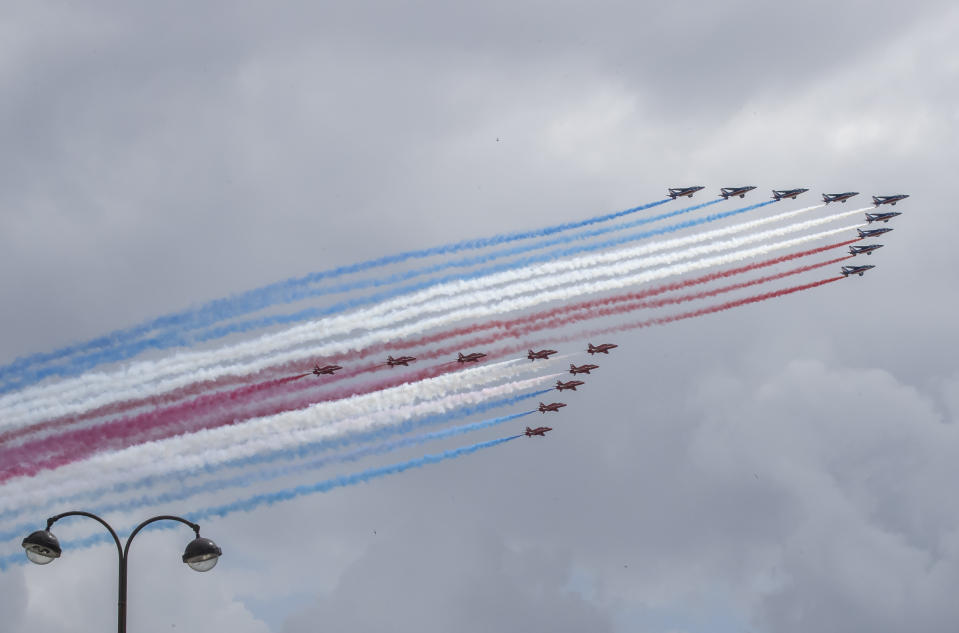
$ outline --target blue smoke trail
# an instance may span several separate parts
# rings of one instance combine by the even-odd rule
[[[184,518],[196,523],[214,517],[223,517],[238,511],[251,511],[262,506],[270,506],[276,503],[315,493],[324,493],[337,488],[352,486],[385,476],[467,455],[511,441],[523,436],[519,434],[449,450],[436,454],[429,454],[422,457],[390,465],[372,468],[350,475],[345,475],[311,484],[302,485],[269,493],[258,494],[248,498],[186,514]],[[112,538],[107,532],[65,543],[60,546],[64,549],[80,549],[103,543],[112,542]],[[22,554],[0,557],[0,570],[4,570],[10,565],[22,563],[27,559]],[[157,523],[156,526],[168,529],[175,526]],[[118,533],[129,534],[133,528],[129,528]]]
[[[123,482],[89,491],[46,500],[47,505],[64,505],[82,500],[99,499],[108,494],[120,494],[203,474],[214,474],[224,470],[243,468],[276,461],[303,458],[319,453],[356,444],[381,440],[417,429],[440,424],[504,406],[509,406],[552,392],[554,388],[549,388],[458,408],[454,410],[368,431],[348,433],[336,437],[301,443],[291,448],[268,451],[207,466],[199,466],[184,470],[146,477],[130,482]],[[0,533],[0,541],[12,538],[30,526],[20,525]],[[23,513],[23,510],[8,509],[0,513],[0,520],[7,520]]]
[[[366,305],[375,303],[451,281],[467,280],[565,257],[603,249],[704,224],[743,213],[777,202],[770,200],[725,212],[718,213],[652,230],[626,236],[622,236],[593,244],[586,244],[486,267],[467,273],[452,274],[337,303],[326,308],[309,308],[291,314],[277,315],[239,322],[211,330],[189,337],[176,333],[161,335],[121,348],[90,355],[72,361],[69,365],[53,366],[25,373],[18,380],[10,380],[0,386],[0,394],[34,383],[52,375],[67,376],[77,375],[99,364],[124,360],[150,349],[163,350],[172,347],[187,346],[270,326],[285,325],[311,319],[321,318]],[[686,210],[696,209],[721,201],[716,200],[692,207]],[[561,244],[576,240],[575,235],[560,240]]]
[[[64,347],[52,352],[36,354],[18,359],[0,369],[0,380],[39,364],[63,359],[70,356],[94,350],[113,347],[133,341],[157,329],[180,327],[195,329],[207,326],[219,320],[243,314],[243,310],[257,309],[288,300],[284,298],[291,289],[320,281],[415,259],[485,248],[515,241],[546,236],[611,220],[670,202],[668,198],[635,207],[582,220],[537,229],[462,241],[425,249],[413,250],[366,261],[275,283],[231,297],[214,300],[198,308],[165,315],[140,325],[115,331],[98,338]]]

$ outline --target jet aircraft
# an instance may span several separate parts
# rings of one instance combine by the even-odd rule
[[[907,194],[895,194],[897,195],[881,196],[873,196],[873,201],[875,206],[877,207],[884,204],[890,204],[895,206],[896,202],[904,199],[910,196]]]
[[[886,223],[891,219],[902,214],[901,212],[889,212],[887,213],[867,213],[865,214],[867,222],[871,223],[875,221],[880,221]]]
[[[615,344],[602,344],[595,346],[589,342],[587,351],[591,354],[600,353],[608,354],[610,350],[619,346]]]
[[[393,356],[388,356],[387,363],[391,367],[399,365],[408,366],[408,363],[416,360],[416,358],[411,356],[401,356],[397,358],[391,357]]]
[[[487,354],[478,352],[465,355],[459,352],[458,356],[457,361],[461,363],[472,362],[478,362],[482,358],[484,358]]]
[[[552,430],[552,427],[538,427],[532,430],[530,427],[526,427],[525,433],[526,437],[539,436],[545,437],[545,433]]]
[[[326,365],[321,367],[316,363],[311,373],[318,376],[321,375],[332,375],[338,370],[342,369],[342,367],[338,365]]]
[[[864,272],[875,267],[874,265],[863,265],[859,266],[843,266],[841,271],[843,275],[847,277],[852,274],[858,274],[859,276],[863,276]]]
[[[859,192],[844,192],[842,193],[828,194],[824,193],[822,194],[823,200],[826,204],[833,202],[840,202],[844,203],[850,198],[855,196],[859,194]]]
[[[850,246],[849,249],[850,254],[854,256],[860,254],[864,253],[871,256],[871,252],[883,246],[882,244],[876,244],[874,245],[864,245],[860,246],[854,245]]]
[[[668,190],[668,194],[670,198],[675,199],[678,197],[687,197],[691,198],[695,192],[702,190],[704,186],[690,186],[692,187],[670,188]]]
[[[875,237],[894,230],[891,228],[879,228],[877,229],[857,229],[860,238],[864,238]]]
[[[796,199],[798,195],[808,191],[808,188],[796,188],[798,189],[782,190],[772,190],[773,198],[778,201],[787,198]]]
[[[726,199],[737,196],[744,199],[745,194],[755,189],[755,186],[744,186],[742,187],[733,187],[721,188],[720,196]]]
[[[540,402],[538,409],[541,413],[550,412],[558,412],[559,408],[567,406],[565,403],[558,402],[547,404]]]
[[[530,350],[529,348],[527,357],[530,361],[537,359],[547,359],[550,355],[558,353],[556,350],[546,349],[534,352],[531,348]]]
[[[577,386],[584,384],[584,382],[579,380],[572,380],[565,382],[557,381],[556,389],[560,391],[567,389],[575,391]]]
[[[577,374],[581,373],[590,374],[591,370],[598,368],[600,366],[593,364],[585,364],[578,366],[570,363],[570,368],[569,373],[573,374]]]

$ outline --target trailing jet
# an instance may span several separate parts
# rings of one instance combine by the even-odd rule
[[[782,190],[772,190],[773,198],[778,201],[787,198],[796,199],[798,195],[808,191],[808,188],[796,188],[798,189]]]
[[[894,230],[891,228],[879,228],[877,229],[857,229],[860,238],[865,239],[863,238],[875,237]]]
[[[312,371],[312,374],[317,375],[332,375],[338,370],[342,369],[342,367],[338,365],[326,365],[321,367],[316,363]]]
[[[529,348],[527,357],[530,361],[537,359],[548,359],[549,356],[558,352],[555,350],[546,349],[535,352]]]
[[[737,196],[744,199],[745,194],[755,189],[755,186],[744,186],[742,187],[735,187],[721,188],[720,196],[726,199]]]
[[[863,265],[859,266],[843,266],[841,271],[843,275],[847,277],[850,275],[858,274],[859,276],[863,276],[864,272],[875,267],[874,265]]]
[[[875,245],[865,245],[859,246],[853,245],[849,247],[850,254],[854,256],[860,254],[864,253],[871,256],[871,252],[883,246],[882,244],[877,244]]]
[[[557,381],[556,389],[560,391],[567,389],[575,391],[577,386],[583,385],[585,382],[578,380],[572,380],[565,382]]]
[[[865,214],[867,222],[871,223],[875,221],[880,221],[886,223],[891,219],[897,216],[903,214],[900,212],[890,212],[886,213],[867,213]]]
[[[391,357],[393,356],[388,356],[387,363],[390,367],[399,365],[408,366],[408,363],[416,360],[416,358],[411,356],[401,356],[397,358]]]
[[[897,195],[881,196],[873,196],[873,201],[875,206],[877,207],[881,205],[888,204],[895,206],[896,202],[904,199],[910,196],[907,194],[895,194]]]
[[[530,427],[526,427],[525,433],[526,437],[539,436],[545,437],[545,433],[553,429],[550,427],[538,427],[532,430]]]
[[[480,353],[472,353],[465,355],[459,352],[457,360],[459,363],[474,362],[478,362],[482,358],[486,357],[486,353]]]
[[[840,202],[844,203],[850,198],[855,196],[859,194],[859,192],[845,192],[841,193],[831,194],[822,193],[823,201],[827,204],[833,202]]]
[[[702,190],[704,186],[690,186],[692,187],[672,188],[668,188],[668,194],[670,198],[675,199],[678,197],[687,197],[691,198],[695,192]]]
[[[558,412],[559,408],[567,406],[565,403],[558,402],[547,404],[540,402],[538,409],[541,413],[550,412]]]
[[[589,342],[587,351],[591,354],[600,353],[608,354],[610,350],[619,346],[615,344],[602,344],[595,346]]]
[[[594,369],[599,368],[599,366],[594,364],[585,364],[578,366],[570,363],[570,368],[569,373],[573,374],[577,374],[581,373],[590,374],[590,371]]]

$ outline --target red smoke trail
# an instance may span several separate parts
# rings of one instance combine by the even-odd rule
[[[412,349],[434,344],[452,338],[492,330],[501,332],[437,350],[418,352],[421,361],[441,357],[467,347],[495,342],[504,336],[517,337],[542,329],[620,312],[608,312],[602,308],[613,304],[629,302],[775,265],[851,244],[860,240],[858,238],[789,254],[754,263],[662,285],[641,291],[576,303],[512,319],[491,321],[444,331],[397,343],[377,344],[351,354],[327,359],[331,362],[344,364],[373,355]],[[334,377],[324,377],[321,384],[306,383],[290,387],[285,383],[310,375],[302,374],[289,378],[258,383],[227,392],[209,394],[157,411],[136,416],[134,427],[151,424],[161,427],[170,425],[171,417],[179,421],[174,423],[179,433],[232,423],[236,414],[221,409],[227,405],[243,405],[244,399],[274,397],[305,391],[315,392],[319,388],[330,386],[337,380],[385,368],[383,364],[344,370]],[[176,392],[102,407],[93,412],[69,416],[0,434],[0,443],[43,430],[63,427],[98,414],[103,415],[108,407],[117,412],[122,408],[142,407],[150,401],[157,404]],[[181,388],[175,398],[181,399],[193,390],[203,393],[213,384],[239,380],[234,375]],[[218,408],[226,420],[202,422],[198,420]],[[299,408],[318,400],[300,397],[284,410]],[[288,369],[303,363],[289,363],[260,371],[257,375]],[[116,428],[130,428],[129,418],[105,423],[116,424]],[[345,394],[368,393],[367,388],[336,391]],[[567,315],[578,312],[588,313],[578,318],[571,318]],[[657,305],[644,303],[626,311]],[[194,423],[182,421],[187,414]],[[724,290],[703,296],[715,296]],[[536,327],[535,321],[547,321]],[[320,400],[335,399],[335,395]],[[244,412],[243,419],[251,417]],[[763,282],[754,280],[750,285]]]

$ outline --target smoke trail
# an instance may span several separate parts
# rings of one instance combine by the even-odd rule
[[[397,426],[404,432],[416,427],[403,427],[402,423],[416,416],[446,414],[457,407],[464,416],[490,409],[481,405],[486,400],[503,397],[553,378],[555,374],[475,390],[477,384],[511,377],[503,371],[496,373],[480,367],[434,379],[276,415],[269,418],[251,420],[234,425],[137,445],[119,451],[94,455],[84,461],[62,466],[54,471],[43,471],[29,479],[14,479],[6,482],[6,493],[0,498],[1,518],[9,509],[35,503],[37,499],[58,497],[89,489],[89,481],[107,485],[110,480],[120,482],[177,471],[205,470],[218,464],[251,457],[255,454],[326,441],[320,449],[339,448],[353,442],[381,439],[389,434],[377,435],[384,427]],[[464,394],[457,394],[457,380],[475,389]],[[521,364],[518,371],[528,371],[530,367]],[[507,399],[502,406],[514,403]],[[435,419],[436,423],[450,419]],[[517,364],[512,361],[500,365]]]
[[[50,376],[75,376],[103,363],[125,360],[147,350],[160,350],[208,341],[230,335],[275,325],[287,325],[291,323],[333,315],[347,310],[387,300],[404,294],[421,290],[439,284],[464,279],[469,279],[505,270],[522,267],[584,252],[604,249],[656,235],[664,234],[746,212],[776,202],[771,200],[730,211],[719,213],[634,235],[611,239],[604,242],[579,246],[492,266],[466,274],[456,274],[395,288],[391,290],[340,302],[326,308],[309,308],[291,315],[281,315],[225,326],[205,335],[189,338],[179,332],[173,332],[138,341],[122,348],[113,348],[74,359],[69,364],[53,365],[39,369],[20,372],[0,385],[0,394],[30,385]]]
[[[173,490],[110,502],[87,509],[92,513],[102,515],[117,511],[127,512],[136,508],[183,500],[202,494],[243,486],[322,468],[332,464],[357,461],[365,457],[384,454],[400,449],[500,425],[536,413],[534,409],[450,428],[364,447],[345,453],[336,454],[305,462],[238,474],[232,477],[191,485],[182,485]],[[327,443],[320,442],[305,446],[297,446],[220,465],[214,469],[204,469],[209,473],[219,473],[228,467],[239,468],[282,460],[287,462],[331,448]],[[115,493],[147,486],[152,487],[164,481],[184,482],[183,472],[176,474],[168,473],[160,477],[151,477],[133,483],[127,482],[113,486],[112,490],[104,488],[86,493],[81,497],[100,500],[109,492]],[[29,530],[32,523],[23,523],[0,531],[0,541],[15,539]],[[514,403],[548,393],[553,389],[546,389],[509,399]],[[80,495],[48,501],[45,505],[49,507],[76,501]],[[358,443],[390,436],[381,433],[367,434],[351,443]],[[452,415],[440,420],[433,420],[429,424],[437,424],[450,420]],[[421,421],[409,428],[421,428],[427,424]],[[194,477],[204,471],[195,469],[189,474]],[[394,427],[392,435],[404,432]],[[3,519],[16,514],[7,511]]]
[[[346,332],[358,322],[366,323],[368,314],[380,314],[391,306],[382,306],[369,313],[359,313],[346,318],[337,318],[320,323],[296,327],[284,333],[262,337],[258,340],[228,347],[218,352],[179,354],[172,359],[157,362],[141,363],[126,370],[126,377],[149,376],[159,390],[182,388],[185,378],[181,375],[178,379],[169,376],[178,372],[187,371],[191,372],[190,380],[212,380],[218,375],[255,372],[278,362],[288,361],[305,353],[302,347],[283,356],[262,356],[254,361],[204,369],[197,368],[197,364],[206,364],[224,361],[234,361],[238,355],[243,356],[262,355],[267,350],[282,345],[293,345],[302,346],[304,338],[331,335],[339,328]],[[89,375],[77,380],[75,386],[71,387],[64,383],[52,386],[47,391],[62,392],[56,396],[59,403],[70,396],[62,391],[84,391],[109,379],[109,388],[115,392],[119,389],[119,376],[114,375]],[[320,356],[341,353],[336,350],[326,351],[321,348],[306,351]],[[95,406],[99,403],[87,400],[72,406],[74,411],[78,407]],[[730,232],[738,229],[734,226],[719,231]],[[403,298],[415,302],[416,297]],[[695,236],[691,239],[703,239]],[[842,217],[838,215],[830,218]]]
[[[129,343],[157,329],[170,328],[196,329],[207,326],[217,321],[245,314],[277,303],[294,301],[309,294],[298,296],[296,290],[312,283],[415,259],[451,254],[465,250],[475,250],[521,240],[547,236],[611,220],[664,204],[668,198],[621,211],[593,217],[581,221],[565,223],[539,229],[470,240],[424,249],[414,250],[291,279],[269,285],[232,297],[211,301],[199,308],[166,315],[140,325],[116,331],[101,337],[65,347],[50,353],[41,353],[18,359],[6,366],[0,367],[0,381],[7,381],[10,376],[21,375],[34,366],[68,358],[75,355],[95,350],[112,348]],[[680,212],[663,215],[669,217]]]
[[[173,490],[100,505],[87,510],[95,514],[103,515],[113,512],[126,512],[138,508],[185,500],[200,494],[206,494],[267,481],[300,473],[318,470],[333,464],[357,461],[366,457],[385,454],[403,448],[421,445],[434,440],[444,439],[503,424],[529,415],[537,411],[531,410],[490,419],[361,448],[347,453],[336,454],[302,463],[243,473],[232,477],[179,487]],[[24,523],[0,532],[0,541],[16,539],[20,535],[26,534],[32,523]],[[274,460],[292,460],[298,457],[298,451],[292,449],[275,454]]]
[[[838,277],[822,281],[746,298],[677,315],[668,316],[613,328],[597,332],[592,330],[591,334],[600,334],[606,331],[618,331],[624,329],[669,323],[678,320],[712,313],[738,306],[756,302],[825,284],[842,278]],[[733,289],[745,287],[764,281],[782,278],[786,276],[825,265],[831,262],[827,262],[771,276],[762,280],[743,283],[720,290],[728,292]],[[719,291],[711,291],[697,295],[683,297],[679,300],[684,301],[718,294]],[[567,341],[573,337],[566,337]]]
[[[319,482],[256,495],[229,503],[189,513],[184,517],[193,522],[199,522],[212,517],[223,517],[238,511],[250,511],[262,506],[269,506],[281,501],[289,500],[306,495],[325,492],[338,488],[351,486],[389,475],[401,473],[411,469],[468,455],[484,449],[494,447],[524,436],[520,434],[479,443],[390,465],[372,468],[354,474],[341,476]],[[65,549],[80,549],[103,543],[113,539],[107,534],[101,534],[64,543],[60,546]],[[24,562],[21,554],[0,557],[0,569],[5,569],[10,565]],[[129,534],[133,527],[118,532],[122,534]]]
[[[649,327],[656,325],[664,325],[678,321],[716,313],[739,307],[772,299],[814,288],[843,279],[842,275],[800,285],[735,300],[683,313],[614,326],[600,330],[591,330],[588,334],[598,336],[618,332]],[[570,336],[564,340],[573,340],[577,336]]]

